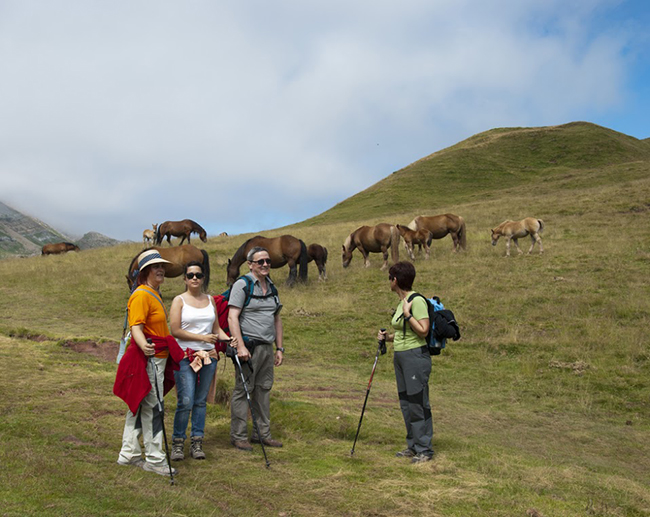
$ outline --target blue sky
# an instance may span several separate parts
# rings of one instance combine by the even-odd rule
[[[94,230],[115,238],[138,240],[143,229],[158,221],[193,218],[213,234],[261,231],[306,219],[321,212],[418,159],[482,131],[497,127],[554,125],[579,120],[590,121],[639,138],[647,138],[650,89],[650,9],[647,2],[604,0],[381,0],[241,2],[187,1],[0,0],[0,200],[75,237]]]

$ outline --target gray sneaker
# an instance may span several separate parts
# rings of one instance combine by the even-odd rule
[[[395,454],[396,457],[401,457],[412,458],[416,455],[415,451],[409,448],[403,449],[405,450],[400,451]]]
[[[415,455],[412,458],[411,463],[421,463],[426,462],[431,460],[434,454],[420,453]]]
[[[134,457],[129,460],[130,461],[125,461],[121,459],[121,458],[117,460],[117,464],[123,466],[133,466],[142,468],[145,462],[144,461],[141,457]]]
[[[146,471],[155,473],[159,475],[166,476],[170,476],[170,469],[168,465],[164,463],[160,464],[153,464],[145,461],[142,468]],[[173,468],[171,470],[173,475],[177,475],[177,469]]]

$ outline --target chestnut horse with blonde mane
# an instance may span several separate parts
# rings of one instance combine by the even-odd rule
[[[429,246],[433,239],[441,239],[447,235],[451,235],[453,242],[453,251],[456,252],[460,249],[466,249],[466,227],[463,217],[448,213],[446,214],[431,216],[418,216],[408,224],[408,228],[415,230],[425,229],[430,231],[431,235],[428,241]]]
[[[414,249],[414,245],[419,245],[419,255],[422,251],[423,246],[425,250],[425,258],[430,259],[430,247],[429,245],[431,232],[426,229],[414,230],[402,225],[398,224],[396,225],[401,236],[404,240],[404,244],[407,252],[411,259],[411,260],[415,260]]]
[[[166,237],[168,242],[171,246],[170,236],[182,237],[179,245],[182,245],[187,238],[187,243],[190,244],[190,237],[191,233],[197,233],[203,242],[207,242],[207,235],[205,230],[197,223],[189,219],[187,219],[180,221],[166,221],[160,225],[156,233],[155,244],[159,246]]]
[[[308,262],[315,261],[319,271],[319,280],[327,280],[326,269],[326,264],[328,256],[328,249],[316,243],[311,243],[307,248],[308,257]]]
[[[181,276],[184,272],[185,265],[192,261],[196,261],[202,264],[203,273],[205,274],[204,289],[208,289],[210,277],[210,267],[208,254],[205,250],[199,249],[192,245],[187,244],[174,247],[151,247],[146,250],[153,249],[157,250],[163,259],[168,260],[172,264],[164,264],[165,270],[165,276],[170,278]],[[144,250],[139,252],[131,261],[126,276],[129,287],[131,289],[137,275],[137,268],[138,264],[137,259]]]
[[[381,223],[374,226],[363,226],[357,229],[347,237],[342,247],[342,264],[344,268],[348,267],[351,261],[354,249],[358,248],[364,259],[365,268],[370,266],[369,258],[369,253],[382,253],[384,260],[381,270],[388,269],[388,250],[390,247],[393,263],[399,262],[399,245],[400,235],[398,229],[393,225],[385,223]]]
[[[152,224],[152,229],[145,229],[143,232],[143,246],[146,246],[147,243],[153,244],[157,229],[158,225],[159,224]]]
[[[528,254],[532,253],[535,243],[539,243],[540,254],[544,252],[541,238],[539,234],[544,230],[544,223],[541,219],[537,219],[532,217],[528,217],[519,221],[506,220],[491,231],[492,246],[496,246],[500,236],[506,237],[506,257],[510,256],[510,242],[513,241],[517,249],[519,254],[523,253],[518,244],[518,238],[530,236],[532,241]]]
[[[307,248],[303,241],[290,235],[284,235],[273,238],[268,238],[258,235],[244,242],[235,253],[232,258],[228,260],[227,269],[227,285],[231,286],[239,276],[240,267],[246,261],[249,250],[256,246],[264,247],[268,252],[271,262],[271,268],[279,268],[289,264],[289,276],[286,283],[292,287],[297,278],[302,282],[306,282],[308,274],[308,259]]]

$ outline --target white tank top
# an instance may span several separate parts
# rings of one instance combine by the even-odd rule
[[[197,308],[185,303],[183,296],[179,295],[183,303],[181,314],[181,329],[196,334],[211,334],[216,317],[212,297],[208,295],[209,302],[208,306],[201,308]],[[201,341],[192,341],[177,339],[177,342],[184,351],[188,348],[192,349],[196,351],[203,350],[209,351],[215,348],[214,344]]]

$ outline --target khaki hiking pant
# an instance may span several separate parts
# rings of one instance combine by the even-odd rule
[[[271,439],[270,426],[270,392],[273,385],[275,353],[272,344],[264,344],[255,347],[253,355],[249,361],[253,368],[252,372],[247,363],[242,363],[243,374],[246,379],[253,409],[261,437],[256,436],[255,428],[253,426],[252,438]],[[231,401],[231,441],[242,441],[248,439],[248,418],[249,408],[245,392],[236,363],[235,370],[236,379]]]
[[[147,371],[152,388],[143,400],[135,415],[128,409],[123,435],[122,448],[119,454],[119,461],[128,462],[135,457],[141,457],[142,451],[139,441],[140,436],[142,436],[145,452],[146,461],[155,465],[167,464],[166,457],[163,447],[162,414],[158,408],[156,391],[154,383],[154,374],[151,361],[147,361]],[[163,396],[163,386],[164,374],[167,358],[154,358],[153,363],[157,370],[158,387],[161,397]]]

